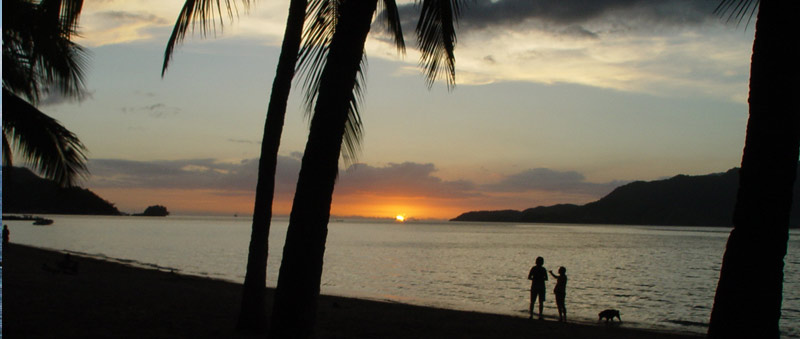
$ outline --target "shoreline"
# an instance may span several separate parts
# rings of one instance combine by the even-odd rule
[[[37,248],[13,243],[3,247],[3,333],[10,337],[58,337],[67,338],[90,337],[156,337],[245,338],[252,337],[234,331],[239,309],[241,284],[209,278],[173,273],[157,269],[138,267],[90,257],[78,256],[79,270],[77,274],[66,274],[43,270],[42,265],[56,265],[67,252]],[[494,337],[521,338],[535,336],[550,338],[700,338],[700,335],[633,328],[626,328],[624,324],[611,326],[603,324],[561,323],[554,321],[531,321],[521,317],[419,306],[395,302],[322,295],[319,300],[316,334],[318,338],[405,338],[409,337],[438,338],[490,338]],[[269,288],[267,297],[269,303],[272,299],[273,289]]]
[[[490,309],[470,309],[465,306],[451,304],[439,305],[417,298],[398,298],[394,299],[390,296],[360,294],[350,291],[345,292],[341,291],[321,295],[325,297],[362,300],[372,302],[404,305],[427,308],[495,315],[527,319],[528,310],[520,310],[516,312],[497,312]],[[224,277],[183,271],[181,269],[142,262],[132,259],[124,259],[102,255],[64,249],[60,250],[21,244],[19,245],[47,251],[66,253],[79,257],[113,263],[145,270],[151,270],[175,274],[191,278],[206,279],[235,284],[241,286],[242,283]],[[649,324],[626,320],[624,324],[625,328],[632,329],[666,333],[683,334],[690,336],[701,336],[705,334],[696,331],[686,330],[679,330],[667,327],[653,327]],[[569,323],[573,324],[593,326],[599,324],[594,318],[576,317],[571,317]],[[558,314],[544,314],[545,320],[557,322]],[[269,293],[273,293],[274,287],[268,287]],[[699,325],[707,329],[707,323]]]

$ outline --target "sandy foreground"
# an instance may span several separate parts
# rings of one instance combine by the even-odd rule
[[[78,274],[57,273],[41,266],[55,267],[65,253],[18,245],[3,245],[2,336],[8,338],[250,338],[234,330],[239,306],[241,284],[183,275],[151,269],[145,269],[87,257],[74,257],[79,263]],[[316,336],[322,338],[698,338],[692,335],[640,330],[602,324],[566,324],[548,320],[542,321],[510,316],[422,307],[397,303],[328,296],[320,296]],[[272,289],[267,296],[271,301]]]

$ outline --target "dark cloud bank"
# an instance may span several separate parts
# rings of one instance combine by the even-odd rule
[[[547,0],[479,0],[471,1],[463,1],[462,15],[458,23],[458,33],[497,28],[509,28],[528,22],[537,22],[541,30],[545,26],[556,26],[548,29],[564,35],[583,37],[595,37],[595,34],[583,26],[592,22],[605,22],[624,25],[635,22],[642,26],[658,25],[681,26],[697,25],[711,19],[715,20],[717,16],[713,13],[719,1],[709,0],[562,0],[557,1]],[[398,7],[404,33],[409,37],[418,22],[419,8],[416,4],[406,4]],[[376,24],[383,26],[383,22],[379,20]]]
[[[154,103],[154,104],[138,106],[136,107],[122,107],[121,110],[123,114],[137,114],[142,113],[154,118],[160,118],[177,115],[182,111],[179,107],[169,106],[164,103]]]
[[[624,182],[613,182],[600,184],[587,182],[582,174],[572,171],[562,172],[544,168],[531,169],[507,176],[498,182],[486,185],[479,185],[467,180],[448,181],[435,176],[435,165],[404,162],[377,167],[364,164],[356,164],[340,172],[336,190],[338,195],[362,194],[378,196],[410,196],[440,199],[458,199],[486,197],[494,193],[522,193],[532,191],[546,191],[593,195],[599,198]],[[236,163],[221,163],[211,159],[201,159],[145,162],[113,159],[93,159],[88,163],[92,175],[89,187],[98,188],[200,189],[217,191],[220,195],[243,194],[253,194],[257,178],[258,160],[253,158]],[[300,166],[300,159],[297,154],[279,157],[276,178],[276,195],[293,194]]]
[[[148,23],[162,25],[168,24],[170,21],[149,13],[140,13],[124,11],[104,11],[96,13],[97,16],[118,23]]]

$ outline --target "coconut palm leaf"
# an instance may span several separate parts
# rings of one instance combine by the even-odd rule
[[[223,6],[220,0],[186,0],[179,15],[167,44],[165,51],[162,69],[162,76],[163,78],[176,46],[182,43],[189,28],[194,29],[198,23],[201,36],[205,36],[210,32],[216,32],[216,18],[219,18],[220,29],[222,29],[224,19]],[[228,0],[224,0],[225,9],[228,19],[232,21],[238,12],[238,8],[235,2]],[[241,0],[243,7],[245,11],[249,10],[251,0]]]
[[[307,114],[312,113],[314,103],[318,93],[322,71],[324,67],[331,42],[339,16],[338,10],[339,0],[327,1],[316,0],[309,3],[306,18],[306,27],[304,31],[297,65],[297,69],[300,74],[305,91],[304,100]]]
[[[307,114],[311,114],[319,91],[321,75],[325,65],[329,48],[339,16],[338,7],[342,0],[318,0],[309,2],[307,18],[308,23],[303,38],[303,43],[298,64],[298,71],[302,76],[302,81],[305,92],[304,96],[305,106]],[[349,110],[344,133],[342,153],[346,164],[351,164],[357,162],[357,157],[360,152],[360,147],[363,134],[362,122],[360,117],[359,106],[362,100],[367,62],[366,53],[359,66],[356,82],[349,100]],[[400,52],[405,52],[405,46],[396,3],[392,0],[382,0],[381,3],[384,9],[387,30],[393,35],[396,46]]]
[[[441,75],[446,76],[449,90],[455,86],[455,60],[454,51],[456,40],[455,25],[461,11],[461,6],[458,0],[423,0],[420,15],[416,29],[421,56],[420,65],[424,68],[428,87],[432,86],[437,77]]]
[[[735,20],[737,21],[737,25],[741,24],[742,20],[746,18],[747,20],[746,26],[748,26],[758,10],[759,0],[721,0],[714,12],[715,13],[721,16],[726,17],[728,22]]]
[[[68,38],[77,31],[79,15],[81,11],[83,3],[83,0],[42,0],[39,4],[43,14],[46,18],[45,22],[54,23],[63,30],[63,34]]]
[[[306,26],[303,35],[303,42],[300,50],[297,69],[301,76],[304,92],[305,111],[308,117],[313,111],[313,107],[319,91],[321,75],[326,63],[330,45],[339,17],[338,7],[342,0],[316,0],[309,3],[307,11]],[[361,86],[357,79],[355,87],[348,100],[350,104],[343,141],[342,153],[347,163],[354,162],[360,149],[360,143],[362,135],[361,121],[358,109],[358,105],[361,99]],[[358,71],[360,81],[363,77],[363,71],[367,68],[363,59]]]
[[[40,83],[47,87],[40,89],[46,92],[58,91],[62,95],[75,98],[82,99],[85,93],[85,82],[84,84],[85,73],[88,63],[88,52],[82,47],[66,39],[58,39],[52,44],[36,44],[34,55],[38,57],[36,63],[37,67],[37,77],[41,79]]]
[[[3,145],[6,155],[11,148],[8,138],[15,145],[19,155],[35,169],[46,177],[56,181],[63,186],[71,186],[75,184],[77,179],[83,177],[87,171],[86,166],[85,148],[76,135],[65,128],[59,122],[43,113],[29,103],[4,88],[2,94],[4,108],[3,113]],[[3,155],[4,164],[11,165],[11,157]]]
[[[3,2],[4,19],[3,26],[3,87],[34,101],[38,98],[37,84],[33,74],[33,61],[29,56],[33,43],[32,37],[33,35],[31,21],[33,23],[37,9],[36,5],[27,1],[15,0],[8,0]]]
[[[12,161],[13,159],[10,144],[6,137],[5,133],[2,133],[3,148],[2,150],[3,154],[2,163],[5,167],[6,165],[10,166],[12,165]]]
[[[400,53],[405,53],[405,44],[399,15],[396,2],[393,0],[383,0],[378,3],[384,8],[381,12],[384,17],[378,19],[384,21],[386,30],[394,38],[395,46]]]
[[[76,33],[78,16],[82,7],[83,0],[47,0],[36,3],[19,0],[4,1],[5,16],[3,34],[3,86],[13,92],[26,98],[30,102],[36,105],[41,94],[56,91],[67,97],[82,98],[85,92],[84,78],[88,57],[87,51],[70,40]]]
[[[18,43],[12,42],[12,38],[6,34],[8,30],[4,30],[3,43],[3,61],[2,70],[3,88],[6,88],[34,102],[38,99],[38,87],[31,71],[27,57],[24,52],[17,47]]]
[[[19,156],[41,174],[65,186],[70,186],[87,173],[85,148],[74,134],[35,107],[41,96],[57,92],[63,96],[81,99],[86,92],[84,80],[88,57],[87,50],[70,40],[77,33],[78,19],[83,4],[83,0],[44,0],[40,1],[8,0],[3,2],[4,17],[3,34],[3,164],[12,165],[12,149],[19,151]]]

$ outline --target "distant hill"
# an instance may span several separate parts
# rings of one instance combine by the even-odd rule
[[[600,200],[583,205],[563,204],[545,207],[541,206],[524,210],[477,211],[464,213],[451,220],[458,221],[511,222],[574,223],[587,224],[667,225],[684,226],[732,226],[732,218],[738,187],[739,168],[735,168],[723,173],[695,176],[679,175],[668,179],[647,182],[639,181],[620,186]],[[794,189],[794,198],[790,227],[800,227],[800,183],[796,182]]]
[[[39,213],[52,214],[115,215],[121,215],[120,211],[111,203],[101,198],[91,191],[80,187],[61,188],[53,181],[41,178],[26,168],[3,166],[2,171],[2,191],[3,213],[18,213],[35,214]]]
[[[162,217],[167,216],[170,214],[165,206],[159,205],[154,205],[146,208],[144,212],[140,214],[132,214],[135,216],[153,216]]]

